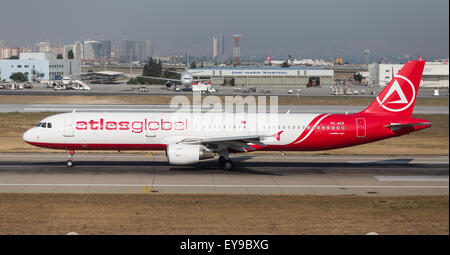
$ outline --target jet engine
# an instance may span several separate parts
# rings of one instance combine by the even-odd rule
[[[170,88],[172,85],[172,83],[170,82],[166,82],[165,86],[168,88]]]
[[[215,154],[203,145],[195,144],[168,144],[167,147],[166,154],[168,158],[169,163],[173,165],[187,165],[196,163],[203,159],[213,158]]]

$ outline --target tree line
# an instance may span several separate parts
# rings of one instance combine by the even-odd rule
[[[150,58],[150,59],[144,66],[142,76],[159,77],[164,78],[175,79],[179,79],[176,74],[169,71],[174,69],[169,69],[164,71],[163,73],[162,68],[162,64],[160,59],[159,58],[158,62],[152,58]],[[166,81],[157,79],[154,79],[142,77],[135,77],[137,78],[132,78],[126,83],[129,84],[165,84]]]

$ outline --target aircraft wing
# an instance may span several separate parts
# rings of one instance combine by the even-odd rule
[[[136,76],[139,77],[148,78],[162,80],[168,81],[181,82],[181,80],[179,79],[175,79],[165,78],[159,77],[143,76]]]
[[[193,82],[198,82],[210,80],[222,80],[225,78],[210,78],[208,79],[193,79]]]
[[[166,71],[178,74],[182,74],[182,72],[172,70],[168,70]]]
[[[179,143],[198,144],[202,144],[215,145],[222,149],[231,149],[244,152],[251,151],[255,149],[248,144],[253,144],[263,146],[267,145],[260,141],[262,137],[257,135],[251,136],[236,136],[228,137],[206,138],[187,138],[180,141]]]

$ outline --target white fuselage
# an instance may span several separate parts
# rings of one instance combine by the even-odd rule
[[[253,135],[267,136],[264,141],[267,145],[282,145],[287,144],[295,140],[319,114],[277,114],[277,118],[272,117],[258,118],[256,114],[238,114],[217,112],[213,113],[120,113],[116,112],[98,113],[76,112],[53,115],[41,121],[44,123],[51,123],[51,128],[35,127],[27,131],[23,137],[26,142],[38,144],[60,144],[68,148],[73,144],[79,147],[88,149],[95,145],[106,145],[105,149],[121,149],[159,148],[160,146],[179,142],[185,139],[194,138],[198,139],[205,138],[246,136]],[[278,140],[273,135],[283,130]]]

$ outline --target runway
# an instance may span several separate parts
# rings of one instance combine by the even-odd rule
[[[75,154],[76,165],[70,169],[65,166],[66,154],[15,154],[5,153],[0,155],[0,192],[39,193],[140,193],[150,194],[171,193],[198,194],[291,194],[331,195],[344,194],[369,195],[449,195],[449,181],[448,156],[409,156],[399,157],[323,155],[319,156],[243,155],[234,156],[235,170],[227,171],[219,169],[216,160],[205,161],[193,166],[169,166],[164,155],[124,154]]]
[[[92,104],[0,104],[0,112],[6,113],[7,112],[71,112],[75,109],[79,112],[153,112],[157,111],[172,112],[177,111],[168,105],[114,105],[110,104],[106,105]],[[352,113],[359,112],[365,109],[368,106],[319,106],[297,105],[278,105],[278,112],[303,113]],[[449,106],[415,106],[413,114],[449,114]],[[211,111],[211,108],[203,108],[204,111]],[[270,107],[267,106],[266,112],[270,112]],[[222,111],[226,108],[222,107]]]

